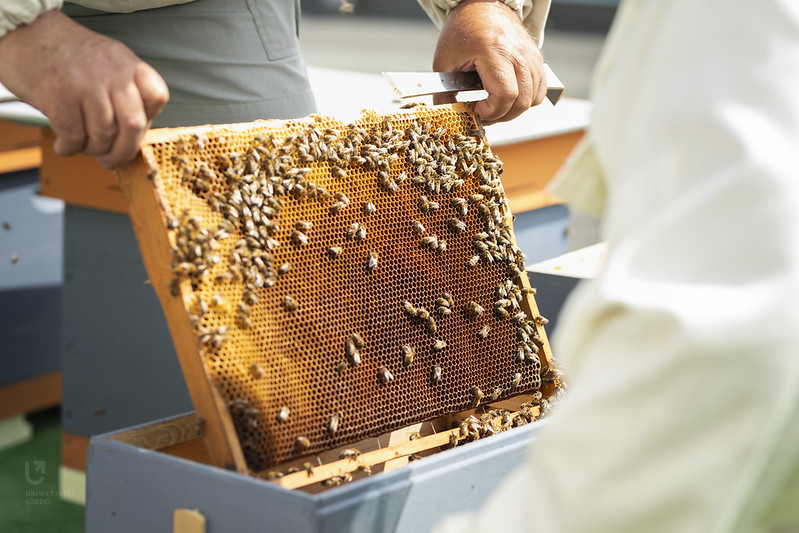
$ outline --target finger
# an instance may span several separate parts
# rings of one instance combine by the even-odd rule
[[[530,69],[524,66],[518,65],[515,68],[518,95],[516,99],[513,103],[508,113],[499,119],[501,121],[508,121],[517,117],[526,111],[531,107],[533,99],[533,81]]]
[[[60,156],[71,156],[81,151],[86,143],[86,131],[84,125],[84,118],[80,104],[69,105],[60,105],[58,109],[49,112],[49,118],[51,127],[56,137],[53,147],[54,152]]]
[[[114,106],[118,133],[112,147],[107,153],[97,157],[98,161],[104,166],[111,168],[132,160],[138,152],[141,139],[149,124],[145,111],[143,101],[138,89],[134,84],[130,83],[111,93],[111,99]]]
[[[532,104],[534,106],[540,105],[546,97],[548,89],[547,86],[546,74],[542,70],[537,80],[537,89],[536,89]]]
[[[482,69],[480,65],[476,65],[484,88],[488,93],[488,97],[476,105],[475,111],[484,123],[493,123],[507,115],[513,106],[519,94],[519,90],[514,69],[510,63],[506,62],[499,65],[495,64],[488,64]]]
[[[147,120],[151,120],[158,115],[169,100],[169,91],[165,82],[155,69],[145,63],[141,63],[136,69],[134,80],[137,86],[142,99]]]
[[[82,151],[90,155],[99,155],[107,153],[110,149],[116,137],[118,130],[115,119],[113,106],[108,95],[104,93],[84,100],[84,117],[86,128],[87,139]]]
[[[433,105],[451,104],[457,102],[457,93],[444,93],[438,94],[433,95]]]

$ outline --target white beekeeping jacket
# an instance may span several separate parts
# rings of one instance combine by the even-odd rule
[[[719,0],[632,0],[622,3],[595,75],[593,118],[585,145],[561,178],[556,192],[585,207],[604,208],[603,232],[610,245],[604,271],[597,280],[580,287],[561,315],[553,348],[572,384],[522,465],[477,514],[445,522],[438,532],[517,531],[557,533],[718,533],[799,531],[799,4],[794,0],[725,1]]]

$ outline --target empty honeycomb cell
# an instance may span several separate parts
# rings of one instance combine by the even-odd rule
[[[206,372],[227,403],[249,467],[253,471],[417,422],[460,411],[486,399],[499,400],[541,388],[541,365],[537,360],[517,361],[517,352],[531,353],[541,326],[519,312],[523,300],[533,296],[522,292],[516,277],[525,260],[514,243],[508,207],[500,181],[501,164],[493,155],[472,114],[447,107],[421,107],[387,116],[369,112],[351,125],[326,117],[203,128],[152,144],[156,169],[152,182],[159,196],[172,249],[172,268],[180,287],[185,309],[193,324]],[[409,316],[402,306],[405,300],[430,315]],[[475,317],[464,310],[471,301],[480,305],[485,313]],[[412,362],[404,358],[402,346],[414,347]],[[359,346],[349,353],[346,344],[357,337]],[[446,293],[452,304],[436,303]]]

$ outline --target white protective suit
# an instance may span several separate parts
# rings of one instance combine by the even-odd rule
[[[594,77],[594,112],[587,140],[562,177],[556,192],[583,206],[604,205],[603,231],[610,248],[601,277],[580,287],[561,315],[553,349],[571,382],[569,391],[531,448],[526,462],[511,475],[477,515],[449,520],[438,532],[517,531],[556,533],[711,533],[799,531],[799,4],[794,0],[764,0],[732,3],[720,0],[630,0],[622,3]]]

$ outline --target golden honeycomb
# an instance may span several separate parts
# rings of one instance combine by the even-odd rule
[[[540,316],[530,316],[531,291],[520,279],[525,261],[513,238],[510,215],[500,180],[501,168],[471,111],[461,108],[420,106],[386,115],[368,112],[350,125],[328,117],[195,128],[152,143],[151,177],[171,245],[172,297],[181,298],[195,335],[205,371],[226,403],[249,469],[253,471],[408,425],[541,388],[541,352],[546,340]]]

